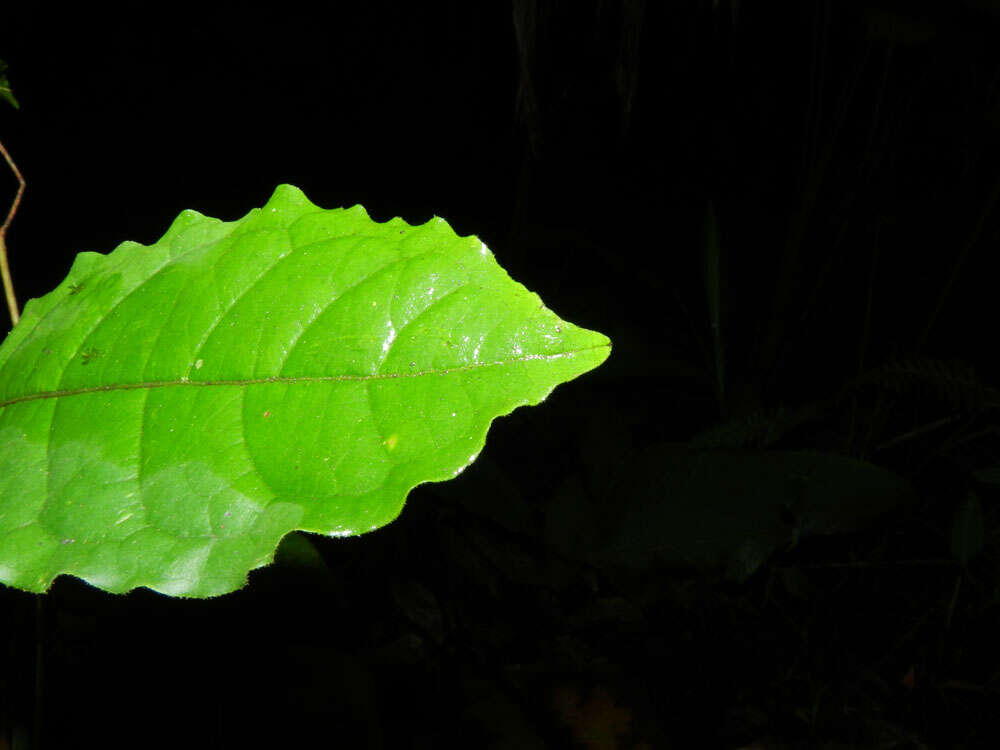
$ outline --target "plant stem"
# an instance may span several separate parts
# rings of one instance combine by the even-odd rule
[[[722,292],[721,277],[721,253],[718,224],[713,204],[710,200],[707,206],[704,231],[703,260],[704,281],[712,348],[712,369],[716,399],[720,415],[725,420],[728,416],[725,382],[725,363],[722,331],[721,296]]]
[[[20,172],[5,147],[0,141],[0,151],[19,182],[19,187],[5,220],[0,228],[0,275],[8,308],[13,326],[19,322],[19,313],[8,261],[5,239],[6,233],[20,204],[25,187],[25,182]]]
[[[34,619],[35,631],[35,660],[33,718],[32,726],[33,750],[39,750],[43,744],[42,736],[44,713],[44,667],[45,645],[44,595],[36,594],[35,599]]]

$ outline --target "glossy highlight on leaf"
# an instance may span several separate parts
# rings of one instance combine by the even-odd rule
[[[600,365],[611,351],[607,337],[562,321],[532,293],[510,279],[478,237],[458,237],[440,217],[416,227],[398,219],[376,224],[362,208],[320,210],[296,188],[285,185],[264,206],[231,223],[184,211],[154,246],[125,242],[110,254],[80,253],[65,280],[51,293],[27,303],[21,320],[0,347],[0,581],[29,591],[44,592],[58,574],[72,574],[113,593],[142,586],[171,595],[203,597],[227,593],[245,585],[248,570],[270,563],[280,538],[296,529],[337,536],[362,534],[396,519],[410,490],[421,482],[449,480],[471,463],[482,449],[491,420],[521,405],[539,403],[558,385]]]

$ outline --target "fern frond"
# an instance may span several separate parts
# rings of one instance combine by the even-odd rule
[[[941,402],[956,410],[969,411],[980,411],[988,407],[1000,405],[1000,391],[982,383],[974,367],[968,363],[957,360],[942,360],[927,358],[910,359],[891,359],[861,375],[849,385],[854,388],[874,387],[899,396],[921,399],[933,399]]]
[[[750,413],[729,419],[696,435],[687,442],[687,446],[700,450],[726,448],[740,448],[761,449],[770,447],[791,431],[819,414],[819,405],[811,402],[798,407],[792,408],[782,406],[761,408]]]

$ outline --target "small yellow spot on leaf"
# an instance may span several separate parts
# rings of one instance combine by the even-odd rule
[[[396,447],[398,441],[398,437],[395,433],[385,439],[384,444],[390,452]]]

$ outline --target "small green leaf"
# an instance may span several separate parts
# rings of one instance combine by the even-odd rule
[[[0,98],[11,104],[15,109],[19,109],[19,104],[14,95],[7,77],[6,72],[8,65],[2,60],[0,60]]]
[[[993,466],[973,472],[973,476],[981,483],[994,487],[1000,487],[1000,466]]]
[[[952,554],[961,564],[965,565],[983,550],[984,542],[984,530],[982,510],[978,496],[970,490],[958,505],[952,519],[950,534],[950,547]]]
[[[177,596],[213,596],[241,587],[249,570],[270,563],[280,538],[295,529],[337,536],[362,534],[395,519],[414,485],[453,478],[478,456],[491,421],[523,404],[538,404],[558,385],[600,365],[611,351],[607,337],[563,322],[532,293],[509,278],[479,238],[457,236],[441,218],[416,227],[397,219],[377,224],[360,208],[319,210],[296,187],[280,186],[266,205],[229,224],[185,210],[158,243],[148,247],[127,241],[110,254],[81,253],[61,286],[26,305],[22,319],[0,347],[0,580],[29,591],[45,591],[58,574],[72,574],[113,593],[143,586]]]
[[[275,552],[274,561],[277,565],[283,565],[304,570],[325,570],[325,564],[319,551],[306,535],[299,532],[291,532],[282,538]]]

